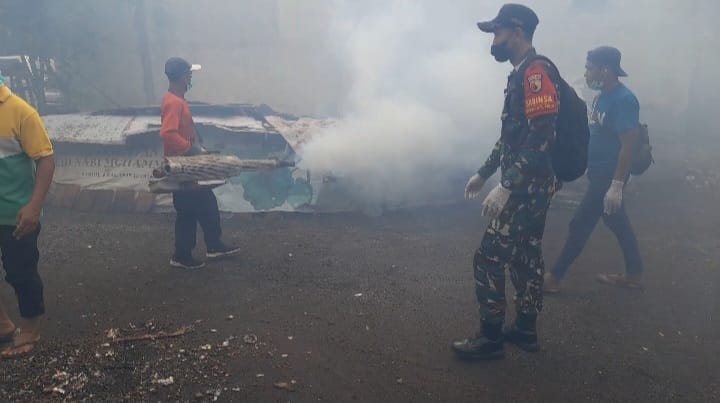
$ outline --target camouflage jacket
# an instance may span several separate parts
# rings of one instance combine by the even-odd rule
[[[550,151],[555,141],[555,127],[559,106],[558,78],[555,71],[543,61],[535,60],[525,68],[522,64],[513,70],[508,79],[502,116],[502,125],[501,136],[484,165],[478,170],[478,174],[486,179],[493,175],[501,167],[501,185],[511,190],[513,194],[549,193],[555,190],[556,182],[553,170]],[[532,57],[536,54],[534,49],[527,54],[526,59]]]

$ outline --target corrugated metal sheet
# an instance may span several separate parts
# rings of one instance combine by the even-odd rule
[[[150,133],[160,129],[159,107],[123,109],[85,114],[45,115],[43,119],[53,141],[58,142],[117,145],[124,145],[128,137]],[[300,118],[276,112],[264,105],[259,106],[245,105],[202,105],[191,105],[195,123],[199,126],[213,126],[230,132],[263,134],[279,133],[296,152],[316,134],[336,123],[331,119]]]
[[[199,125],[210,125],[222,128],[229,131],[242,132],[255,132],[260,133],[275,132],[274,128],[255,118],[246,116],[222,117],[215,117],[193,116],[194,122]]]
[[[127,137],[151,132],[159,130],[161,118],[152,116],[129,116],[85,114],[67,114],[65,115],[45,115],[43,119],[52,140],[58,142],[106,144],[111,145],[120,145],[125,144]],[[194,116],[194,120],[197,125],[211,125],[231,132],[256,133],[276,133],[275,129],[270,125],[253,117],[243,116],[226,117]]]
[[[19,70],[24,68],[23,60],[21,56],[0,56],[0,69],[2,69],[5,74],[9,74],[14,71]]]
[[[279,116],[266,116],[265,118],[286,140],[296,152],[301,150],[303,145],[312,139],[316,135],[326,129],[336,124],[336,120],[330,119],[301,118],[296,120],[285,119]]]
[[[49,115],[43,116],[43,120],[50,136],[53,141],[57,142],[80,143],[111,144],[124,145],[127,137],[132,135],[150,131],[149,127],[154,123],[159,125],[159,118],[126,116],[89,115],[83,114],[69,114],[65,115]]]

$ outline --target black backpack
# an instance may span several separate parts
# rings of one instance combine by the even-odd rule
[[[557,178],[563,182],[571,182],[584,175],[587,168],[588,158],[589,134],[588,115],[586,103],[578,96],[576,92],[561,76],[558,69],[551,60],[544,56],[536,55],[525,62],[520,70],[520,77],[524,77],[526,69],[535,61],[541,60],[549,64],[557,75],[559,87],[559,99],[560,105],[559,112],[556,122],[556,141],[551,152],[552,165]]]
[[[640,145],[634,158],[629,172],[634,176],[638,176],[644,173],[654,162],[652,154],[652,146],[650,145],[649,132],[647,124],[641,124],[640,129]]]

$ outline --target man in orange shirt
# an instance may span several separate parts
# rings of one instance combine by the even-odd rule
[[[173,204],[176,210],[175,237],[175,253],[170,262],[170,266],[191,269],[198,269],[204,267],[204,263],[195,259],[191,254],[196,244],[196,236],[197,222],[202,227],[207,250],[207,258],[211,259],[225,257],[238,254],[241,249],[225,245],[221,240],[220,216],[216,197],[211,189],[200,189],[173,192]],[[165,73],[169,81],[169,88],[161,107],[161,119],[162,123],[160,132],[165,157],[199,155],[207,152],[203,146],[197,132],[187,103],[184,97],[186,92],[191,88],[192,72],[200,70],[201,66],[193,65],[180,58],[169,58],[165,66]]]

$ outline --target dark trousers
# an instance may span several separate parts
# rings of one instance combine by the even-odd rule
[[[203,231],[205,243],[208,249],[218,248],[221,244],[221,233],[220,218],[217,200],[212,190],[201,190],[177,192],[173,193],[173,202],[176,212],[175,235],[175,253],[177,258],[188,258],[192,256],[192,251],[196,245],[197,223],[199,223]]]
[[[21,316],[27,319],[35,318],[45,313],[43,293],[43,284],[38,272],[39,252],[37,244],[40,228],[35,232],[17,241],[13,235],[15,226],[0,226],[0,249],[2,256],[2,265],[6,275],[5,279],[14,289],[17,297]]]
[[[604,215],[604,197],[611,184],[615,171],[614,166],[601,168],[591,168],[588,172],[589,185],[584,197],[570,223],[568,238],[556,263],[552,270],[552,274],[558,278],[562,278],[570,266],[580,254],[584,248],[598,221],[602,217],[604,222],[616,237],[624,256],[627,274],[640,274],[643,270],[643,264],[639,252],[638,243],[623,204],[618,212],[612,215]]]

